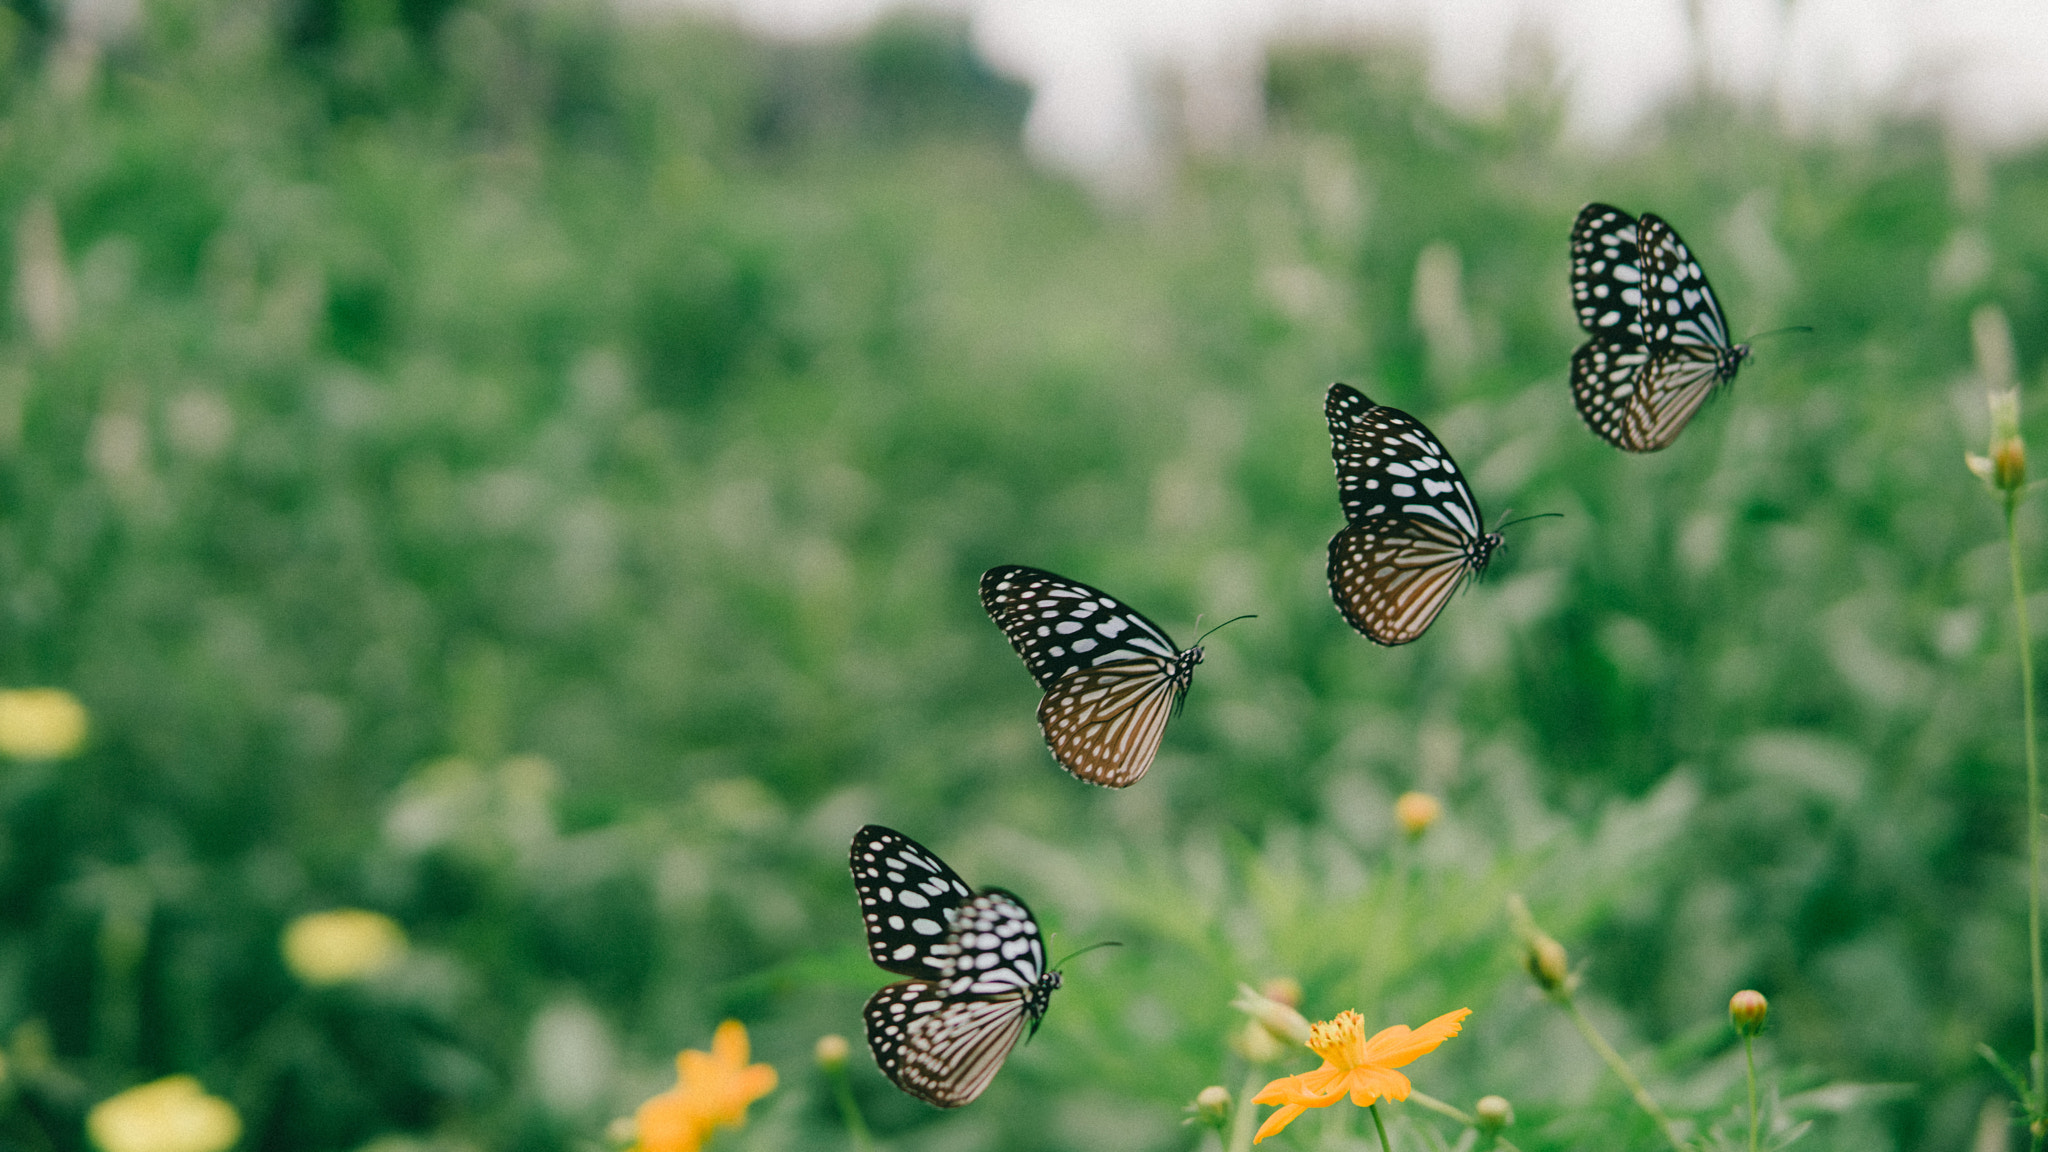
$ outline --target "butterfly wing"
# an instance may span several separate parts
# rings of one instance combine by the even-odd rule
[[[1378,517],[1340,531],[1330,542],[1328,573],[1332,596],[1348,624],[1372,641],[1389,646],[1409,643],[1424,633],[1467,574],[1475,570],[1470,542],[1436,522],[1417,517],[1392,515]]]
[[[1179,652],[1166,633],[1138,612],[1098,589],[1039,569],[1020,566],[1003,566],[987,570],[980,583],[980,596],[987,614],[1004,632],[1041,688],[1049,689],[1071,671],[1126,661],[1153,658],[1173,661]]]
[[[1447,450],[1421,422],[1401,410],[1376,404],[1345,384],[1335,383],[1326,395],[1326,415],[1330,428],[1341,503],[1348,523],[1355,526],[1379,516],[1396,515],[1428,520],[1467,540],[1476,539],[1482,534],[1482,517],[1475,497]]]
[[[1674,228],[1657,216],[1645,213],[1640,222],[1640,261],[1643,284],[1643,339],[1652,346],[1673,345],[1709,350],[1716,361],[1732,347],[1725,318],[1706,276]]]
[[[1586,204],[1576,219],[1571,234],[1571,287],[1575,312],[1582,327],[1595,336],[1629,335],[1642,340],[1639,320],[1643,300],[1641,254],[1638,221],[1624,211],[1603,203]]]
[[[885,970],[929,981],[941,979],[952,970],[956,910],[973,895],[966,883],[935,854],[899,832],[877,825],[866,825],[855,834],[850,848],[850,867],[860,902],[871,959]]]
[[[1037,713],[1047,744],[1063,767],[1086,782],[1117,788],[1128,786],[1144,776],[1155,756],[1166,726],[1185,687],[1175,685],[1177,662],[1152,659],[1129,661],[1070,672],[1045,693]]]

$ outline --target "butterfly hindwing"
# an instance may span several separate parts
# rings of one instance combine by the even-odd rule
[[[850,866],[861,905],[871,959],[886,970],[926,980],[939,980],[951,971],[953,920],[958,908],[973,895],[963,880],[932,853],[903,834],[878,825],[866,825],[855,834],[850,851]]]
[[[1175,681],[1172,661],[1133,661],[1069,673],[1044,694],[1037,715],[1050,750],[1067,770],[1086,781],[1109,787],[1127,787],[1145,774],[1155,756],[1167,724],[1186,686]]]
[[[1092,587],[1032,567],[1006,566],[990,569],[981,579],[981,598],[986,611],[1005,633],[1044,692],[1037,715],[1048,746],[1061,765],[1083,781],[1110,787],[1125,787],[1142,777],[1155,757],[1166,723],[1190,688],[1194,667],[1203,658],[1200,646],[1181,652],[1163,630],[1133,609]]]
[[[1367,638],[1384,645],[1404,644],[1420,637],[1466,577],[1483,571],[1500,539],[1499,534],[1485,532],[1478,502],[1449,454],[1424,425],[1402,411],[1376,404],[1341,382],[1332,386],[1325,400],[1341,502],[1348,524],[1329,544],[1328,577],[1333,599],[1348,623]]]

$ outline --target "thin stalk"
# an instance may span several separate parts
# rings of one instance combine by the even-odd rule
[[[1748,1074],[1749,1134],[1749,1152],[1759,1152],[1758,1105],[1753,1050],[1753,1037],[1746,1034],[1743,1036]]]
[[[1253,1128],[1252,1123],[1257,1111],[1252,1098],[1263,1086],[1259,1069],[1255,1066],[1250,1071],[1242,1091],[1235,1104],[1227,1146],[1228,1152],[1249,1152],[1252,1147]]]
[[[1367,1107],[1371,1114],[1378,1133],[1382,1152],[1392,1152],[1390,1139],[1375,1102]]]
[[[1622,1057],[1596,1030],[1567,992],[1559,997],[1586,1040],[1623,1082],[1640,1108],[1654,1120],[1676,1152],[1689,1152],[1675,1133],[1672,1121],[1650,1095]]]
[[[833,1082],[838,1106],[855,1152],[868,1152],[872,1147],[871,1135],[864,1121],[851,1087],[850,1078],[843,1063],[829,1075]]]
[[[2030,1064],[2036,1122],[2048,1093],[2048,1006],[2045,1006],[2041,922],[2042,896],[2041,871],[2041,811],[2030,628],[2028,620],[2016,520],[2019,491],[2006,493],[2005,513],[2018,634],[2023,700],[2023,724],[2027,778],[2027,817],[2029,857],[2029,950],[2033,1005],[2034,1041]],[[2037,1122],[2031,1145],[2038,1152],[2043,1146],[2043,1136]]]

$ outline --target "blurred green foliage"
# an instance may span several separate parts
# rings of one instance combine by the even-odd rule
[[[1107,206],[1029,165],[1017,146],[1025,94],[981,69],[956,28],[893,21],[854,44],[771,48],[723,27],[570,4],[164,0],[104,50],[66,39],[48,5],[18,0],[0,15],[0,211],[16,239],[0,345],[0,683],[70,687],[92,708],[94,741],[76,761],[0,766],[0,1144],[73,1150],[91,1102],[153,1076],[189,1071],[243,1111],[248,1149],[590,1148],[728,1014],[745,1019],[784,1083],[726,1148],[836,1148],[833,1105],[807,1054],[886,979],[864,959],[843,856],[853,828],[876,819],[931,843],[971,880],[1016,888],[1068,945],[1123,940],[1076,963],[1043,1031],[972,1108],[942,1116],[897,1093],[857,1054],[856,1091],[891,1148],[941,1150],[1190,1148],[1178,1111],[1203,1085],[1246,1076],[1224,1044],[1237,982],[1299,976],[1308,1013],[1414,1023],[1469,1003],[1468,1030],[1415,1073],[1440,1098],[1511,1097],[1522,1149],[1652,1146],[1619,1090],[1516,971],[1502,901],[1517,889],[1585,964],[1586,998],[1676,1113],[1714,1123],[1741,1091],[1725,999],[1743,985],[1772,996],[1768,1054],[1789,1093],[1839,1080],[1906,1087],[1807,1093],[1815,1148],[1958,1147],[1998,1088],[1971,1048],[1986,1039],[2016,1060],[2027,1039],[2016,662],[1995,506],[1960,462],[1983,438],[1966,318],[1987,301],[2007,308],[2028,381],[2048,340],[2048,151],[1991,158],[1923,123],[1880,122],[1839,140],[1801,139],[1757,111],[1701,96],[1610,153],[1562,139],[1559,80],[1534,68],[1495,118],[1433,104],[1409,54],[1293,51],[1271,61],[1268,135],[1243,155],[1190,162],[1154,200]],[[1676,221],[1713,275],[1739,334],[1790,324],[1669,452],[1626,458],[1582,429],[1566,392],[1565,232],[1590,198]],[[1319,399],[1339,377],[1426,419],[1458,456],[1490,514],[1543,512],[1420,643],[1383,651],[1351,634],[1326,600],[1323,543],[1338,524]],[[1031,719],[1037,693],[975,601],[977,573],[1005,561],[1041,565],[1110,588],[1189,641],[1198,616],[1259,615],[1221,633],[1148,779],[1121,794],[1082,787],[1054,768]],[[416,944],[400,973],[359,987],[298,988],[276,944],[290,916],[341,904],[391,913]],[[1410,786],[1442,794],[1449,813],[1420,843],[1398,842],[1389,804]]]

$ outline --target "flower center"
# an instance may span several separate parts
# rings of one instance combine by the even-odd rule
[[[1364,1020],[1357,1012],[1346,1010],[1330,1021],[1316,1023],[1311,1028],[1308,1046],[1335,1068],[1346,1072],[1364,1063],[1365,1051]]]

